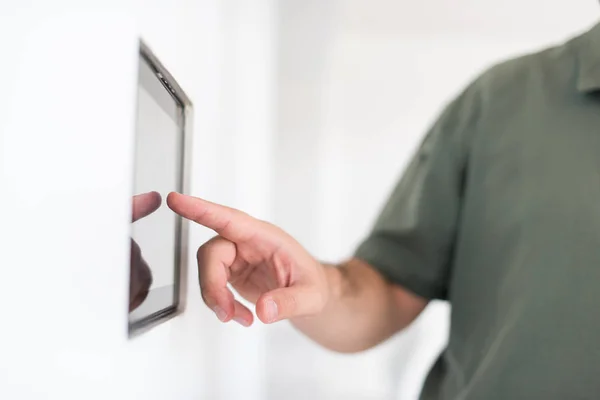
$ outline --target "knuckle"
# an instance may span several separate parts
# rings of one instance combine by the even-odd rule
[[[215,299],[215,295],[212,291],[208,289],[203,289],[205,290],[201,290],[201,296],[204,302],[207,306],[211,307],[217,302],[213,299]]]
[[[220,231],[226,232],[230,227],[232,222],[231,219],[225,219],[220,222],[218,229]]]
[[[199,247],[196,253],[196,255],[198,262],[200,262],[207,258],[212,250],[213,250],[215,246],[219,241],[220,237],[219,236],[215,236]]]
[[[196,257],[199,264],[202,263],[205,257],[206,251],[206,244],[200,246],[197,251],[196,253]]]

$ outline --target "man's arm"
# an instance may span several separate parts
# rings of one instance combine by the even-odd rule
[[[373,268],[361,260],[353,259],[337,267],[324,265],[330,290],[329,298],[323,310],[315,316],[293,318],[291,322],[296,328],[321,345],[331,350],[346,353],[358,352],[375,346],[406,327],[421,313],[428,303],[428,300],[415,295],[399,286],[389,283]]]

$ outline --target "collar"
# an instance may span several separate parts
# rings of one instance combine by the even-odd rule
[[[600,90],[600,22],[590,30],[579,37],[577,42],[576,50],[578,54],[578,59],[577,90],[587,93]]]

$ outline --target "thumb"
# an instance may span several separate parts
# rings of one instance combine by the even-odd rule
[[[324,294],[318,291],[315,287],[299,286],[293,286],[273,290],[262,295],[256,303],[256,313],[259,319],[264,323],[273,323],[285,319],[310,315],[318,313],[323,309],[326,300]]]

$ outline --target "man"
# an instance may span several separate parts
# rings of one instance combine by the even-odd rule
[[[565,44],[497,65],[472,82],[444,111],[427,135],[371,233],[351,259],[337,266],[322,265],[281,229],[233,209],[179,194],[169,194],[168,205],[177,213],[216,231],[218,235],[197,251],[202,298],[222,322],[234,320],[246,326],[253,322],[252,312],[235,299],[226,286],[229,281],[241,296],[256,304],[256,316],[266,323],[289,319],[294,326],[324,347],[341,352],[356,352],[372,347],[409,325],[432,299],[446,299],[452,304],[451,331],[448,345],[430,373],[422,393],[422,399],[532,400],[547,399],[597,399],[600,395],[600,225],[600,25]]]

